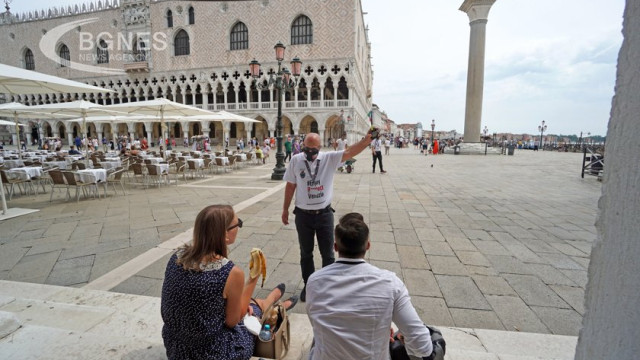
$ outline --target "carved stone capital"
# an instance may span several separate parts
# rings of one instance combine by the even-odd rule
[[[468,15],[470,22],[481,19],[486,20],[488,19],[488,15],[491,7],[495,2],[497,0],[465,0],[461,6],[460,6],[459,10],[464,12]]]

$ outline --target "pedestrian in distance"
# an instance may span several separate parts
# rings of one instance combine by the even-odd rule
[[[371,144],[372,156],[373,162],[372,167],[373,165],[373,171],[371,172],[375,173],[376,165],[376,160],[378,160],[379,167],[380,171],[383,174],[387,172],[383,170],[382,157],[382,151],[381,153],[382,140],[378,137],[372,141]]]

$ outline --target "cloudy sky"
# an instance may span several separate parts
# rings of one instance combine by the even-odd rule
[[[545,119],[550,134],[578,134],[582,131],[602,135],[606,133],[614,88],[617,56],[622,40],[621,32],[624,0],[497,0],[490,12],[487,27],[484,98],[482,127],[487,126],[490,132],[537,133],[537,126]],[[434,118],[437,129],[463,131],[469,37],[468,16],[458,10],[463,0],[362,0],[371,43],[374,69],[374,102],[397,123],[413,123],[421,121],[426,129]],[[47,8],[51,0],[14,0],[11,6],[13,12]],[[83,3],[83,0],[60,0],[55,5]]]

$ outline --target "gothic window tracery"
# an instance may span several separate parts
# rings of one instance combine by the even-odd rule
[[[25,69],[30,70],[35,70],[35,64],[33,52],[29,49],[26,49],[25,53],[24,54],[24,59]]]
[[[313,26],[311,21],[308,16],[303,15],[299,15],[294,21],[291,27],[291,45],[306,44],[313,44]]]
[[[190,42],[188,33],[183,29],[176,34],[174,43],[175,45],[175,56],[181,56],[190,54]]]
[[[230,34],[230,50],[235,50],[248,49],[248,30],[246,26],[243,22],[237,22],[233,27]]]

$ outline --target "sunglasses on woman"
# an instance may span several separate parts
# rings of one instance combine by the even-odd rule
[[[240,228],[242,228],[243,224],[243,221],[239,218],[238,217],[238,222],[234,225],[233,225],[226,230],[229,231],[237,227]]]

